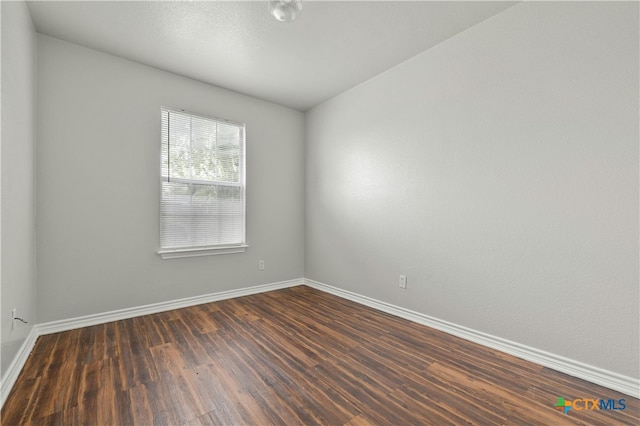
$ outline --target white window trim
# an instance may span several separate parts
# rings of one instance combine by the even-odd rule
[[[182,248],[159,250],[157,253],[164,259],[170,259],[192,257],[229,254],[240,253],[244,253],[249,246],[250,245],[245,244],[239,245],[216,246],[200,247],[194,247]]]
[[[243,238],[243,242],[239,244],[196,247],[163,248],[156,252],[163,260],[170,259],[205,256],[244,253],[249,246],[246,242],[246,199],[245,197],[244,209]],[[162,110],[179,112],[202,118],[221,121],[245,127],[244,123],[237,122],[212,116],[208,116],[181,109],[172,108],[162,105]],[[244,145],[244,154],[242,172],[242,183],[238,184],[224,182],[223,184],[227,186],[242,186],[246,189],[246,128],[243,133],[245,138]],[[173,181],[197,182],[197,180],[192,180],[172,178]],[[165,179],[161,175],[161,181]],[[208,184],[212,183],[207,181]]]

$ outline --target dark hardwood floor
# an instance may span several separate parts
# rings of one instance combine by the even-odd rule
[[[159,424],[178,425],[241,424],[260,425],[427,425],[466,424],[489,425],[640,424],[640,404],[638,400],[543,367],[307,287],[303,286],[146,316],[40,337],[2,410],[2,425],[35,424],[144,425]],[[554,407],[561,395],[567,400],[582,398],[626,399],[626,410],[571,410],[565,415]]]

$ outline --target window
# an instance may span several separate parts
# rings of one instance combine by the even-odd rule
[[[161,185],[162,189],[160,220],[161,248],[158,253],[164,258],[170,258],[244,252],[247,246],[245,242],[245,125],[162,107]]]

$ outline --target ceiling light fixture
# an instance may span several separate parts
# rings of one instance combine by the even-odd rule
[[[298,17],[302,10],[302,0],[269,0],[269,8],[270,12],[275,18],[277,20],[281,22],[292,22]]]

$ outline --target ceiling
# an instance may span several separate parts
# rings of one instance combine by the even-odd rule
[[[459,1],[338,1],[307,1],[299,18],[294,23],[281,23],[272,18],[264,1],[29,1],[28,6],[37,32],[215,85],[304,111],[355,86],[515,4],[511,2]]]

